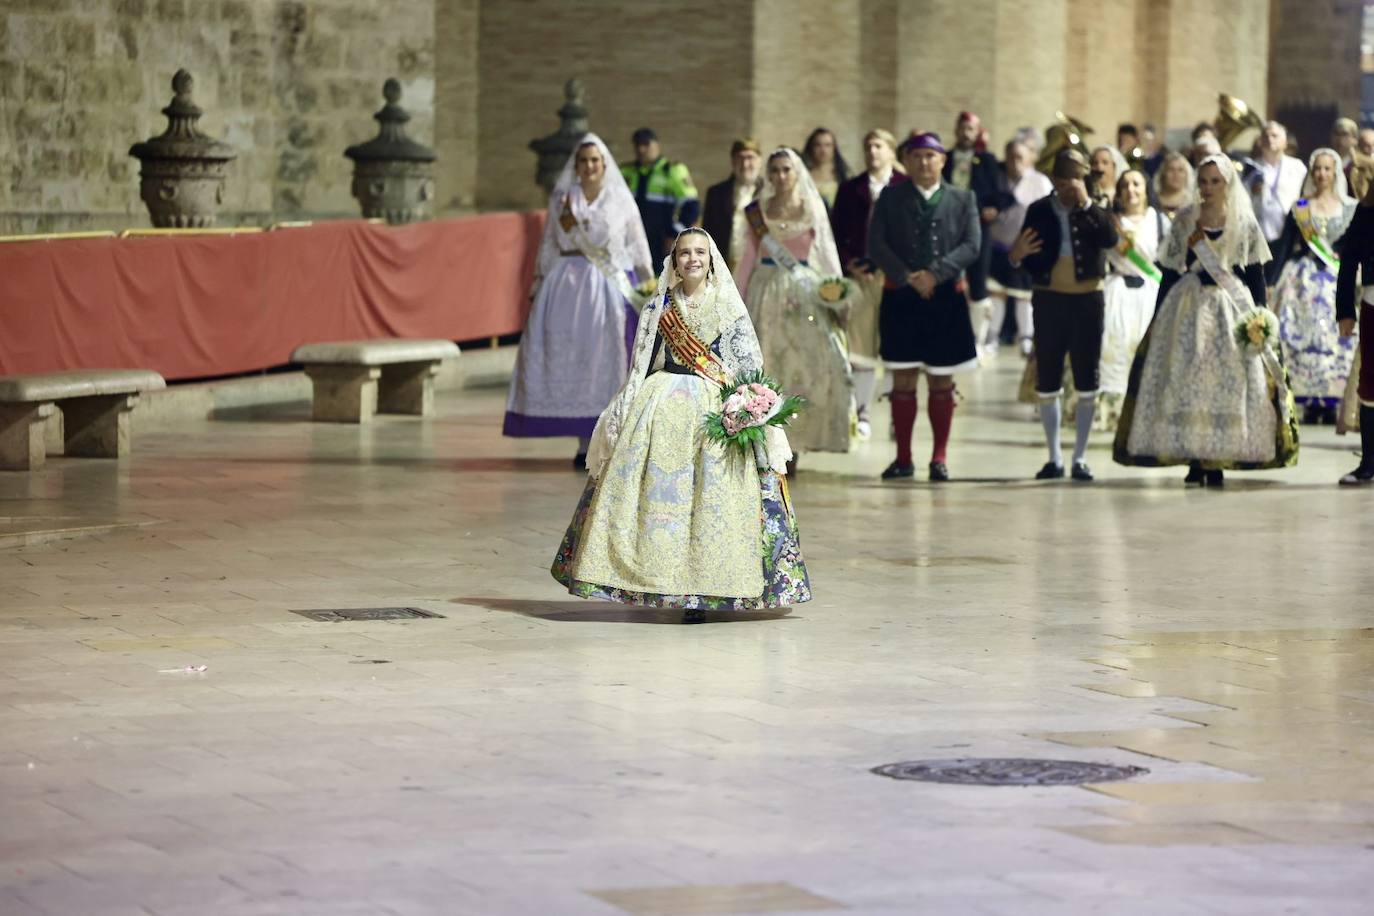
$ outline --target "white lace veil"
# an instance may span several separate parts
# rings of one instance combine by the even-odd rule
[[[546,220],[537,263],[537,271],[540,276],[547,275],[559,257],[558,224],[566,200],[571,200],[574,213],[580,220],[589,212],[599,212],[609,226],[608,256],[611,263],[620,270],[652,268],[650,251],[636,202],[608,147],[595,133],[588,133],[581,138],[566,162],[550,195]],[[587,204],[575,171],[578,151],[587,144],[594,144],[602,155],[605,168],[602,190],[593,203]]]
[[[1244,185],[1234,162],[1224,152],[1207,156],[1198,164],[1197,173],[1210,164],[1217,167],[1227,183],[1226,224],[1220,237],[1213,242],[1222,266],[1226,268],[1269,262],[1272,256],[1255,216],[1251,197]],[[1197,227],[1201,203],[1201,192],[1195,187],[1193,204],[1178,213],[1159,263],[1180,273],[1186,270],[1187,242]]]
[[[587,464],[591,477],[599,478],[621,435],[626,415],[651,371],[660,318],[670,303],[670,294],[681,282],[674,264],[675,241],[663,261],[654,295],[641,310],[626,383],[599,417],[588,450]],[[754,328],[727,263],[710,235],[700,228],[687,228],[678,237],[687,233],[700,234],[709,241],[711,263],[704,295],[713,297],[714,309],[721,317],[719,356],[731,376],[763,369],[761,351]],[[766,448],[757,456],[759,465],[782,473],[793,454],[782,428],[771,426],[766,429]]]
[[[797,179],[797,189],[815,235],[809,262],[811,267],[824,276],[839,276],[842,271],[827,208],[807,168],[798,154],[789,147],[780,147],[770,154],[767,161],[771,162],[776,156],[784,155],[790,160]],[[767,177],[765,163],[765,180],[758,198],[760,206],[765,212],[776,194],[773,184]]]
[[[1324,155],[1332,159],[1335,164],[1335,174],[1334,189],[1339,199],[1344,203],[1352,202],[1345,173],[1341,165],[1341,157],[1333,148],[1318,148],[1312,152],[1308,160],[1308,169],[1303,186],[1301,196],[1309,200],[1317,195],[1313,175],[1313,171],[1317,157]]]

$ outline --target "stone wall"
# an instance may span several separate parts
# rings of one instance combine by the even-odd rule
[[[1359,0],[1326,0],[1317,4],[1308,0],[1275,0],[1269,79],[1271,113],[1286,122],[1304,154],[1329,142],[1329,128],[1335,116],[1358,118],[1361,107],[1361,44],[1364,3]]]
[[[196,78],[195,100],[206,112],[201,129],[236,146],[240,155],[230,168],[221,223],[357,214],[350,192],[351,163],[341,155],[346,146],[376,134],[370,115],[381,106],[381,82],[390,75],[402,79],[415,137],[432,138],[434,0],[128,0],[4,0],[0,5],[0,150],[0,233],[147,226],[148,218],[138,195],[138,162],[128,156],[129,146],[166,128],[160,109],[170,101],[172,73],[184,65]]]
[[[593,130],[606,141],[619,162],[633,157],[629,135],[641,125],[656,128],[667,156],[687,161],[701,187],[728,171],[728,139],[751,130],[755,84],[751,75],[754,22],[749,3],[738,0],[699,0],[687,7],[658,0],[486,0],[480,10],[477,201],[481,207],[541,207],[546,199],[533,181],[536,157],[526,148],[529,140],[552,133],[558,126],[556,111],[563,103],[562,86],[572,76],[583,81]]]
[[[1019,125],[1047,126],[1060,108],[1097,128],[1093,142],[1111,141],[1118,121],[1147,121],[1180,131],[1215,114],[1217,92],[1231,92],[1261,111],[1334,93],[1343,111],[1356,109],[1359,0],[1271,0],[1242,0],[703,0],[688,7],[662,0],[69,0],[1,0],[0,5],[0,148],[17,152],[0,161],[0,232],[147,225],[129,145],[162,130],[171,74],[182,65],[194,72],[205,130],[237,146],[222,223],[355,215],[345,146],[371,137],[383,78],[401,78],[413,136],[437,149],[438,210],[542,206],[528,141],[555,130],[565,80],[582,79],[593,126],[621,160],[630,155],[629,133],[641,125],[656,127],[669,157],[686,161],[701,188],[725,175],[731,138],[753,133],[766,145],[799,145],[818,123],[834,129],[850,162],[860,161],[860,137],[870,126],[934,128],[947,136],[959,109],[981,113],[998,148]]]

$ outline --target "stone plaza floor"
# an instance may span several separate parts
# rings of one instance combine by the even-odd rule
[[[963,380],[946,485],[878,482],[892,447],[882,434],[846,456],[804,456],[793,488],[816,599],[783,615],[713,615],[705,626],[677,626],[678,614],[579,601],[561,592],[547,570],[584,481],[571,467],[572,440],[503,440],[500,389],[443,392],[434,419],[382,417],[366,428],[308,423],[307,404],[138,433],[133,456],[119,463],[55,458],[42,473],[0,473],[0,639],[0,915],[266,916],[270,914],[510,914],[678,916],[732,913],[995,914],[1370,914],[1374,905],[1374,490],[1337,489],[1358,440],[1308,429],[1298,468],[1228,476],[1224,492],[1184,490],[1181,471],[1115,467],[1103,433],[1089,455],[1098,483],[1032,482],[1044,458],[1031,409],[1012,400],[1021,361],[1007,350],[994,366]],[[1150,770],[1132,780],[1079,787],[974,787],[895,781],[869,771],[897,760],[1024,756],[1126,764]],[[441,616],[405,621],[314,622],[296,609],[416,607]],[[923,395],[916,456],[929,450]],[[87,532],[44,542],[42,531]]]

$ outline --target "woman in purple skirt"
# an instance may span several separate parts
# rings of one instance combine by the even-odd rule
[[[579,442],[575,465],[584,469],[587,446],[599,416],[625,382],[630,348],[636,331],[636,283],[652,278],[649,249],[637,205],[606,145],[595,134],[587,134],[566,164],[552,192],[537,264],[533,305],[521,339],[502,432],[513,437],[577,437]]]

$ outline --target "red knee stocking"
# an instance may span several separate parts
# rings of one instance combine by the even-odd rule
[[[946,453],[955,405],[955,391],[952,389],[931,391],[929,397],[928,414],[933,437],[931,462],[946,462]]]
[[[894,390],[891,394],[891,411],[897,450],[897,463],[904,465],[912,465],[912,440],[914,424],[918,409],[916,392]]]

